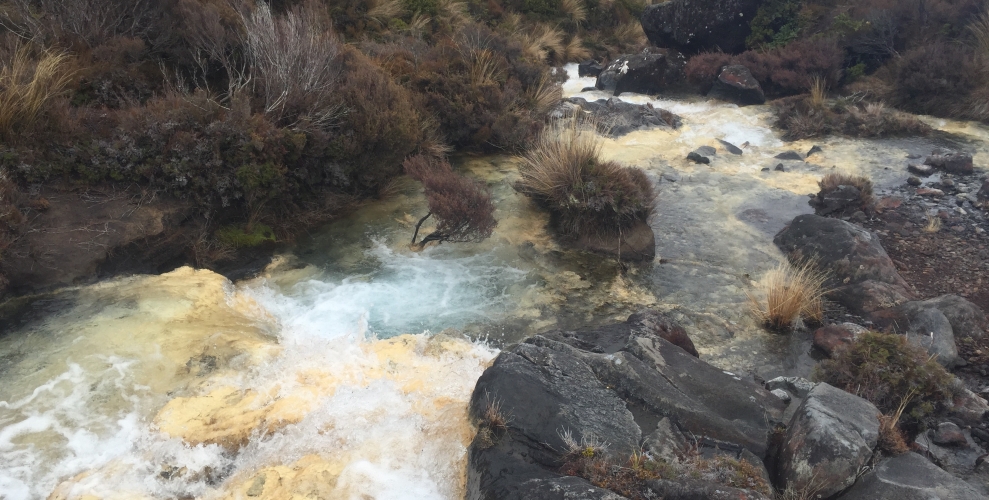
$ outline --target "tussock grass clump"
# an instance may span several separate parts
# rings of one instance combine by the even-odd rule
[[[33,57],[30,46],[23,46],[16,50],[10,61],[3,61],[0,67],[0,135],[8,140],[14,131],[33,125],[43,111],[73,80],[72,72],[67,70],[68,55],[60,52],[44,52],[37,58]]]
[[[651,183],[642,170],[600,159],[600,145],[593,125],[576,119],[556,123],[544,130],[523,157],[519,169],[521,179],[515,187],[545,207],[554,216],[556,228],[566,237],[578,237],[584,235],[614,235],[638,221],[644,221],[654,208],[655,196]]]
[[[938,216],[929,214],[927,217],[927,223],[922,227],[922,231],[926,233],[931,233],[931,234],[939,232],[942,226],[941,218]]]
[[[584,478],[597,487],[608,489],[633,500],[642,500],[653,498],[652,493],[646,485],[647,481],[658,479],[675,481],[687,478],[717,483],[725,486],[756,491],[766,495],[771,493],[770,487],[756,466],[743,459],[735,459],[721,454],[709,459],[704,458],[694,449],[671,461],[656,459],[644,453],[634,453],[625,461],[613,457],[604,447],[591,443],[577,443],[565,433],[564,440],[568,447],[559,473]]]
[[[874,201],[873,192],[873,185],[870,179],[866,177],[833,172],[827,174],[818,182],[820,189],[817,197],[821,197],[836,190],[841,186],[852,186],[859,190],[862,209],[872,205]]]
[[[757,295],[748,295],[754,313],[761,322],[773,330],[788,331],[796,319],[801,318],[816,323],[823,321],[825,286],[828,275],[819,269],[815,262],[807,260],[794,265],[784,261],[767,273],[759,283]]]
[[[884,440],[895,445],[897,437],[890,432],[898,421],[900,429],[911,428],[938,410],[944,401],[952,396],[952,377],[925,349],[910,343],[904,335],[871,332],[866,332],[832,358],[821,362],[815,369],[814,378],[869,400],[887,417]]]

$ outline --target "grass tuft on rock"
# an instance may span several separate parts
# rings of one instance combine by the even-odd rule
[[[778,331],[788,331],[799,317],[811,322],[818,323],[822,321],[824,312],[824,296],[827,291],[824,287],[828,275],[819,269],[815,262],[809,260],[794,264],[783,262],[767,273],[759,283],[757,293],[748,295],[754,313],[761,322],[769,328]]]
[[[554,224],[563,236],[575,238],[586,235],[615,235],[639,221],[646,221],[654,206],[655,194],[651,182],[641,169],[623,166],[613,161],[606,161],[601,158],[601,146],[592,123],[571,119],[547,127],[523,156],[519,169],[521,178],[515,187],[551,212],[554,218]]]
[[[874,202],[874,193],[872,181],[868,178],[863,176],[856,176],[848,174],[832,172],[825,175],[818,183],[820,190],[817,196],[820,198],[838,189],[842,186],[851,186],[856,188],[860,193],[861,207],[864,209],[872,206]]]
[[[790,141],[831,135],[870,138],[913,136],[923,136],[931,132],[932,128],[914,116],[888,107],[881,103],[870,103],[848,99],[825,101],[822,89],[813,89],[812,94],[780,99],[772,103],[772,109],[776,116],[776,126],[784,131],[784,139]]]

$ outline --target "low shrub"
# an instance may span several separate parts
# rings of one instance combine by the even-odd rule
[[[494,208],[489,191],[481,184],[456,174],[447,161],[428,157],[424,155],[417,155],[406,160],[403,165],[407,174],[423,184],[430,211],[417,223],[411,243],[421,248],[431,242],[477,242],[488,238],[497,224],[493,216]],[[429,216],[434,216],[437,221],[436,229],[417,243],[416,239],[421,225]]]
[[[544,131],[524,155],[519,168],[521,178],[515,187],[551,212],[556,227],[566,237],[578,237],[582,235],[614,235],[638,221],[645,221],[653,209],[655,196],[651,183],[642,170],[600,159],[600,145],[593,125],[573,119],[565,122],[558,122]]]
[[[789,141],[831,135],[872,138],[927,135],[934,129],[913,115],[890,108],[879,102],[854,101],[850,99],[840,99],[830,102],[808,96],[796,96],[777,100],[772,103],[772,108],[776,118],[776,126],[784,131],[783,138]]]
[[[861,208],[864,210],[872,206],[874,202],[872,181],[868,178],[863,176],[856,176],[848,174],[832,172],[825,175],[818,183],[820,189],[818,195],[819,198],[838,189],[840,186],[851,186],[856,188],[860,193]]]
[[[915,113],[989,121],[989,106],[986,98],[989,93],[989,57],[979,57],[969,48],[960,44],[934,43],[913,49],[905,53],[891,65],[887,77],[891,84],[890,102],[895,106]]]
[[[837,352],[832,359],[822,361],[815,369],[814,378],[869,400],[885,415],[897,417],[901,429],[916,429],[918,423],[941,409],[944,401],[952,396],[952,376],[932,357],[921,347],[912,344],[902,335],[872,332],[865,332],[845,348]]]
[[[824,285],[828,277],[826,273],[821,271],[813,260],[794,264],[783,262],[767,273],[759,283],[757,295],[749,295],[750,304],[757,318],[769,328],[778,331],[788,331],[799,317],[814,323],[819,323],[823,320],[824,310],[824,296],[826,292]]]

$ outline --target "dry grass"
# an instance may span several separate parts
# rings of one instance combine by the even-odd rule
[[[526,33],[522,33],[517,36],[521,42],[525,57],[536,62],[552,62],[557,60],[563,56],[564,52],[563,37],[563,33],[555,28],[551,28],[545,25],[540,24],[535,26],[532,30]]]
[[[814,76],[811,80],[809,91],[809,102],[811,106],[819,109],[823,109],[826,103],[827,93],[827,84],[826,80],[818,76]]]
[[[545,115],[556,106],[562,99],[562,87],[549,79],[544,77],[538,84],[528,89],[526,93],[526,103],[527,107],[538,115]]]
[[[371,0],[366,14],[367,18],[375,22],[380,26],[386,26],[391,19],[401,16],[404,12],[404,5],[402,0]]]
[[[825,175],[818,183],[820,188],[819,195],[820,196],[834,191],[843,185],[856,187],[860,193],[861,205],[863,209],[872,205],[874,201],[873,183],[866,177],[833,172]]]
[[[0,69],[0,135],[9,140],[15,130],[21,131],[35,123],[38,117],[49,103],[62,92],[72,82],[73,73],[66,68],[70,57],[66,53],[46,51],[37,58],[33,57],[32,49],[28,46],[23,46],[14,51],[11,61],[5,61]]]
[[[545,128],[522,158],[519,170],[521,178],[515,188],[544,206],[554,215],[555,225],[562,234],[569,237],[584,235],[617,235],[636,221],[645,220],[652,211],[655,195],[650,181],[640,169],[626,167],[600,158],[601,144],[595,131],[595,124],[578,118],[556,122]]]
[[[632,21],[616,27],[613,32],[613,37],[619,48],[626,51],[638,48],[646,45],[647,39],[640,22],[636,21]]]
[[[923,232],[931,234],[939,232],[942,226],[942,222],[940,217],[936,215],[928,214],[927,217],[927,223],[922,227]]]
[[[562,62],[580,62],[592,58],[592,52],[583,45],[583,40],[577,35],[573,35],[563,48]]]
[[[819,322],[823,319],[825,287],[828,275],[819,269],[815,261],[805,261],[794,265],[784,261],[766,274],[760,282],[758,288],[758,296],[749,294],[753,311],[760,321],[772,330],[783,331],[789,330],[796,319],[801,318],[815,322]]]
[[[469,21],[470,19],[466,2],[455,0],[438,0],[437,18],[447,24],[454,26],[460,26]]]
[[[776,117],[776,126],[784,130],[784,140],[796,140],[838,134],[851,137],[875,138],[905,136],[922,136],[931,132],[932,128],[912,115],[886,107],[882,102],[862,102],[861,95],[854,98],[841,98],[828,102],[820,92],[814,92],[818,95],[806,95],[780,99],[773,102],[772,107]],[[989,109],[989,88],[986,89],[984,106],[977,103],[978,99],[969,99],[972,104],[969,112],[976,113],[981,108]]]
[[[508,426],[511,421],[511,416],[504,413],[499,399],[491,400],[487,394],[485,400],[485,409],[480,415],[477,424],[478,430],[477,437],[478,441],[482,448],[488,448],[494,445],[508,430]]]
[[[583,0],[562,0],[561,5],[561,11],[575,24],[579,24],[587,19],[587,12],[583,2]]]
[[[973,46],[978,54],[989,58],[989,10],[986,10],[980,15],[968,26],[968,30],[973,39]]]

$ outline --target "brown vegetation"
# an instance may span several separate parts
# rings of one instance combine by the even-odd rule
[[[616,235],[637,221],[644,221],[652,211],[655,195],[651,183],[642,170],[600,159],[600,145],[593,125],[574,119],[547,128],[525,154],[519,167],[521,178],[516,188],[545,207],[553,216],[556,227],[565,237],[576,237],[582,235]]]
[[[421,248],[431,242],[476,242],[488,238],[497,224],[493,216],[494,207],[491,201],[490,194],[483,185],[454,173],[448,162],[420,155],[406,159],[403,165],[407,174],[423,184],[430,211],[418,221],[411,243]],[[438,223],[434,231],[417,243],[416,239],[421,226],[430,216],[434,216]]]
[[[915,116],[886,107],[882,102],[866,102],[859,99],[839,99],[828,103],[818,90],[818,96],[799,96],[781,99],[773,102],[772,107],[776,117],[776,126],[785,131],[784,140],[796,140],[837,134],[852,137],[874,138],[927,135],[933,129]]]
[[[856,188],[860,194],[861,209],[866,210],[874,205],[873,186],[872,181],[868,178],[864,176],[858,176],[841,173],[833,172],[825,175],[818,183],[820,189],[818,195],[820,197],[836,190],[842,186],[851,186]]]
[[[565,475],[581,477],[598,487],[607,489],[634,500],[644,500],[652,497],[646,484],[650,480],[661,479],[677,481],[687,478],[711,482],[735,488],[753,490],[768,496],[771,492],[771,487],[761,475],[757,467],[743,459],[736,459],[723,455],[707,458],[702,457],[697,450],[691,450],[672,461],[657,459],[643,453],[634,453],[626,460],[617,459],[601,446],[585,443],[578,443],[568,434],[563,437],[569,448],[564,456],[560,472]]]
[[[824,286],[828,276],[812,261],[805,261],[795,264],[783,262],[767,273],[759,283],[757,293],[749,296],[753,311],[762,324],[776,331],[788,331],[799,317],[814,323],[821,323],[824,313],[824,296],[826,292]]]

